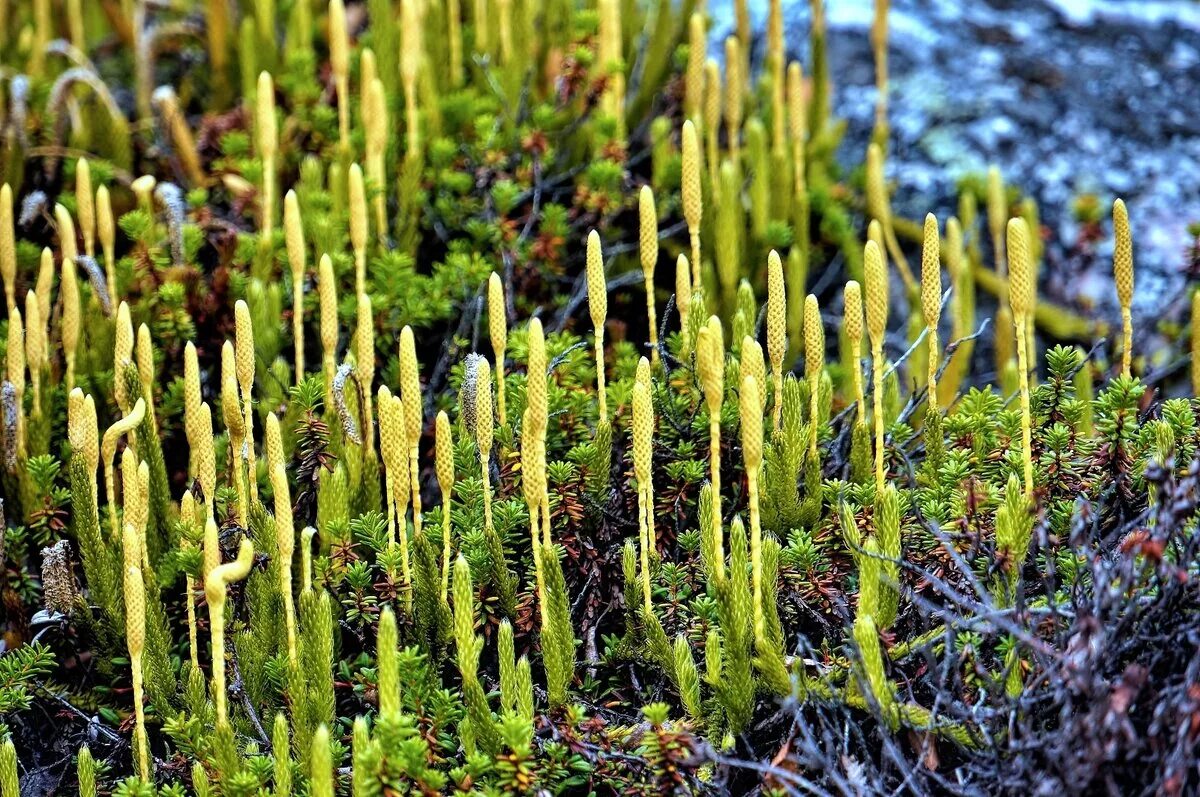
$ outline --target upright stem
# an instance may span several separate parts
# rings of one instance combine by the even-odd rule
[[[1033,492],[1033,482],[1031,436],[1031,418],[1028,371],[1028,360],[1026,332],[1027,319],[1023,313],[1016,318],[1017,333],[1016,337],[1021,406],[1022,412],[1022,426],[1025,493],[1027,497],[1031,497]]]
[[[875,464],[877,493],[882,495],[885,485],[884,452],[884,432],[882,398],[884,374],[882,345],[873,347],[873,406],[875,426]]]

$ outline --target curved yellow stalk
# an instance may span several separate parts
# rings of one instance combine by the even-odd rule
[[[218,727],[227,722],[227,695],[225,673],[225,607],[228,585],[243,579],[248,575],[253,563],[254,556],[253,547],[249,540],[243,537],[236,560],[215,566],[207,575],[205,582],[205,590],[208,606],[212,645],[213,694],[215,699],[217,723]]]
[[[145,419],[145,404],[143,399],[139,398],[130,413],[117,420],[104,433],[101,445],[101,456],[104,464],[106,489],[111,525],[112,541],[121,540],[121,532],[118,525],[116,506],[113,459],[115,454],[117,442],[122,435],[129,434]]]

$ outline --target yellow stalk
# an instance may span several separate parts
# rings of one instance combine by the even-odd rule
[[[228,584],[242,580],[247,576],[253,563],[253,547],[249,539],[243,538],[235,561],[218,565],[209,572],[205,581],[205,591],[208,605],[212,645],[213,694],[215,698],[217,726],[221,726],[228,721],[225,670],[225,606]]]
[[[697,12],[691,15],[688,26],[689,38],[688,59],[685,72],[684,113],[688,120],[700,121],[703,102],[704,76],[703,72],[707,47],[705,24],[703,15]]]
[[[306,264],[306,254],[303,228],[297,196],[293,190],[288,190],[284,200],[284,223],[286,248],[292,279],[293,334],[295,383],[299,384],[303,378],[305,369],[304,352],[304,324],[303,301]]]
[[[389,545],[395,545],[397,520],[395,501],[395,481],[400,468],[399,457],[404,463],[404,479],[407,484],[407,453],[402,426],[402,419],[397,419],[393,405],[391,392],[386,385],[381,385],[378,390],[380,447],[385,470],[385,503],[387,507],[388,531]]]
[[[312,540],[317,534],[317,530],[311,526],[305,528],[301,533],[301,576],[302,580],[301,591],[305,592],[312,589]]]
[[[318,283],[320,314],[320,331],[323,353],[323,366],[325,389],[325,405],[327,409],[333,407],[332,384],[336,369],[335,360],[338,337],[337,290],[330,257],[327,253],[321,257],[318,274]]]
[[[650,551],[655,542],[652,538],[649,526],[653,512],[653,498],[649,488],[652,459],[652,444],[654,420],[653,409],[647,384],[636,382],[633,387],[632,400],[632,432],[633,462],[638,496],[641,569],[644,608],[649,612],[652,606],[652,598],[650,576]]]
[[[704,74],[705,91],[704,112],[704,133],[706,156],[709,174],[714,175],[718,173],[718,139],[722,110],[720,77],[718,63],[710,57],[705,63]]]
[[[244,457],[245,421],[238,394],[234,348],[230,341],[225,341],[222,350],[221,392],[221,407],[223,420],[229,435],[228,464],[231,469],[239,500],[238,514],[239,524],[247,528],[249,499],[243,462]]]
[[[376,457],[375,446],[375,426],[373,400],[371,389],[374,380],[375,354],[374,321],[370,297],[365,293],[359,293],[357,304],[357,327],[354,341],[356,349],[355,353],[358,381],[362,387],[363,399],[361,426],[362,426],[365,456],[374,461]]]
[[[754,627],[756,639],[762,639],[764,631],[762,569],[761,552],[762,548],[758,482],[763,452],[763,421],[759,387],[755,376],[743,376],[740,393],[740,419],[743,456],[748,488],[748,503],[751,531],[751,555],[754,610]]]
[[[130,658],[135,718],[135,739],[136,757],[140,779],[147,784],[150,778],[148,748],[148,739],[146,735],[143,699],[143,656],[146,638],[145,603],[145,593],[136,532],[130,524],[126,524],[123,535],[124,557],[124,589],[126,624],[126,642]]]
[[[1132,336],[1132,325],[1131,306],[1134,289],[1134,277],[1133,248],[1127,209],[1122,199],[1117,199],[1113,206],[1114,249],[1113,256],[1114,279],[1121,309],[1123,333],[1122,360],[1122,374],[1126,377],[1130,376],[1131,370]]]
[[[701,289],[700,228],[702,213],[702,194],[700,172],[700,155],[695,127],[690,120],[684,122],[682,133],[682,201],[685,219],[689,232],[691,248],[691,281],[692,289],[697,291]]]
[[[1010,275],[1010,300],[1016,325],[1016,336],[1018,368],[1022,414],[1022,426],[1025,494],[1027,498],[1032,498],[1033,482],[1031,438],[1031,418],[1028,371],[1030,365],[1028,361],[1026,328],[1036,289],[1032,269],[1028,228],[1023,218],[1008,220],[1006,241],[1009,259]]]
[[[436,473],[442,498],[443,551],[442,556],[442,595],[445,600],[448,594],[451,547],[451,511],[452,495],[455,478],[454,471],[452,431],[448,415],[445,411],[440,411],[437,416],[435,427],[435,459]]]
[[[770,359],[773,378],[774,396],[774,416],[773,425],[776,432],[780,428],[782,412],[783,374],[783,362],[787,347],[786,320],[786,293],[784,273],[781,260],[776,250],[771,250],[768,256],[768,290],[766,314],[767,338],[767,351]],[[765,391],[766,384],[755,386]]]
[[[246,447],[247,473],[250,500],[258,501],[256,462],[253,425],[253,386],[255,371],[255,360],[253,327],[248,305],[242,300],[238,300],[235,306],[236,338],[236,373],[241,395],[244,421],[242,433]]]
[[[185,584],[186,614],[188,626],[189,650],[189,659],[192,669],[199,672],[198,642],[198,632],[194,586],[193,579],[185,573]],[[199,520],[193,495],[190,489],[184,491],[180,501],[180,520],[186,527],[195,528]],[[184,549],[193,549],[192,543],[182,542]]]
[[[924,220],[924,237],[922,251],[921,297],[928,338],[928,377],[927,386],[929,406],[936,412],[938,408],[938,401],[936,380],[939,361],[938,327],[941,308],[941,282],[940,257],[941,245],[937,218],[930,212]]]
[[[414,534],[420,534],[422,526],[422,509],[420,496],[418,448],[423,428],[423,400],[420,387],[419,366],[415,350],[415,339],[411,328],[406,325],[401,332],[399,347],[400,384],[403,400],[404,411],[403,418],[409,454],[410,497],[412,502]]]
[[[388,229],[387,220],[386,195],[383,189],[387,184],[385,161],[388,128],[387,105],[383,81],[377,78],[367,87],[366,106],[368,116],[366,120],[367,142],[367,175],[374,189],[373,204],[378,239],[381,247],[386,246]]]
[[[358,295],[365,293],[366,265],[366,249],[368,238],[368,215],[363,174],[359,164],[355,163],[350,166],[348,179],[349,193],[349,229],[355,264],[355,290]]]
[[[888,254],[896,265],[907,293],[911,298],[918,295],[918,286],[893,230],[891,207],[885,184],[883,154],[881,148],[873,143],[868,146],[866,166],[867,198],[868,215],[880,223]]]
[[[193,448],[196,458],[196,478],[200,484],[206,500],[208,517],[213,517],[216,485],[215,452],[212,416],[210,406],[206,402],[201,404],[196,425],[199,444]]]
[[[42,418],[41,379],[46,362],[45,328],[37,296],[32,290],[26,294],[25,310],[25,344],[26,348],[25,357],[30,374],[30,383],[32,390],[32,418]]]
[[[882,402],[884,371],[883,346],[888,314],[888,277],[881,250],[874,241],[867,241],[864,253],[864,267],[867,329],[872,351],[873,379],[873,403],[875,434],[875,464],[877,493],[882,493],[885,487],[884,448],[884,432]]]
[[[271,472],[271,480],[274,497],[274,508],[277,544],[279,560],[280,590],[283,600],[288,649],[289,664],[294,668],[297,664],[296,635],[296,622],[292,584],[292,565],[295,537],[289,488],[284,464],[276,464]]]
[[[711,533],[713,537],[718,580],[723,580],[725,575],[723,539],[720,502],[720,418],[724,389],[724,347],[722,326],[718,318],[713,315],[700,330],[696,346],[697,358],[697,368],[709,415],[710,447],[710,477],[713,506]]]
[[[276,185],[276,157],[278,142],[273,77],[264,70],[258,77],[256,100],[256,111],[255,130],[258,152],[262,160],[263,176],[260,229],[262,238],[269,244],[273,232]]]
[[[96,198],[96,209],[97,231],[104,257],[107,285],[110,301],[117,302],[120,298],[117,292],[115,265],[115,223],[107,186],[102,185],[97,189]]]
[[[157,428],[153,399],[153,386],[155,382],[155,373],[153,357],[153,350],[149,327],[145,324],[141,324],[138,329],[136,349],[137,368],[141,385],[142,395],[147,407],[147,414],[153,425]]]
[[[887,16],[890,4],[889,0],[875,0],[873,23],[869,32],[874,56],[876,72],[876,88],[875,127],[876,131],[883,132],[888,129],[888,64],[887,60],[888,32]]]
[[[397,440],[392,444],[395,469],[391,485],[391,496],[396,508],[397,538],[401,560],[401,574],[406,608],[412,609],[412,581],[406,517],[411,498],[414,508],[414,529],[420,530],[416,520],[419,516],[419,493],[416,488],[415,460],[410,461],[405,452],[405,422],[408,402],[404,401],[397,395],[390,398],[390,427],[396,431],[389,433]]]
[[[117,442],[121,436],[129,433],[145,419],[145,403],[140,397],[129,414],[119,419],[106,430],[102,439],[101,452],[105,470],[106,491],[108,502],[113,542],[122,538],[118,525],[113,458],[115,454]]]
[[[420,136],[417,106],[417,78],[422,59],[423,37],[422,16],[416,0],[404,0],[401,9],[401,76],[404,87],[406,114],[407,150],[408,157],[415,157],[420,151]],[[483,26],[477,24],[477,30]]]
[[[15,292],[16,256],[12,190],[7,182],[0,186],[0,276],[3,280],[7,311],[10,317],[16,307]]]
[[[809,294],[805,301],[804,327],[805,343],[805,374],[809,389],[810,413],[810,456],[816,457],[819,425],[818,420],[818,411],[820,388],[824,366],[825,350],[825,337],[818,302],[815,295]]]
[[[691,350],[691,344],[688,338],[690,304],[692,295],[691,273],[687,256],[681,253],[677,256],[675,275],[675,300],[680,318],[681,350],[680,354],[681,358],[686,360]]]
[[[174,90],[169,86],[161,86],[153,93],[153,101],[158,108],[168,132],[174,152],[178,156],[182,169],[192,183],[197,186],[204,185],[206,178],[198,153],[194,137],[183,112],[179,107],[178,98]],[[266,182],[266,164],[264,155],[264,190],[263,207],[267,207]],[[263,96],[263,86],[260,76],[259,96]],[[81,207],[80,211],[81,225],[83,222],[83,212]],[[85,226],[85,244],[88,243]],[[88,254],[93,254],[89,247]]]
[[[99,527],[98,510],[98,502],[96,493],[96,472],[99,460],[99,440],[94,401],[90,395],[85,396],[80,388],[74,388],[68,396],[68,436],[72,450],[81,454],[87,467],[93,498],[92,504],[93,522]]]
[[[121,302],[118,308],[114,342],[114,358],[113,362],[114,374],[113,386],[115,398],[118,406],[124,413],[128,413],[130,405],[125,377],[125,369],[132,361],[134,342],[134,334],[130,317],[130,311],[127,303]]]
[[[349,151],[350,145],[350,90],[349,86],[350,62],[349,52],[350,48],[345,9],[343,0],[330,0],[328,14],[330,63],[335,82],[338,99],[338,109],[340,146],[343,151]]]
[[[277,415],[273,412],[268,412],[264,424],[264,455],[268,475],[270,479],[276,465],[282,465],[286,467],[281,430]]]
[[[793,61],[788,65],[787,76],[787,95],[789,134],[791,139],[794,189],[798,197],[803,192],[806,179],[804,150],[807,133],[807,107],[802,68],[798,62]]]
[[[85,158],[79,158],[76,165],[76,182],[75,187],[76,211],[80,222],[79,226],[82,234],[85,254],[93,257],[95,253],[96,221],[95,196],[93,192],[89,161]],[[63,253],[64,259],[67,253],[64,249]]]
[[[725,119],[727,140],[730,160],[737,166],[740,161],[740,137],[742,128],[745,78],[742,73],[743,58],[739,41],[736,36],[728,36],[725,41],[726,87]],[[715,177],[717,171],[713,170],[710,175],[710,180]]]
[[[866,409],[861,362],[861,347],[863,328],[863,309],[860,283],[852,280],[846,283],[844,290],[844,311],[843,322],[847,341],[850,346],[850,359],[853,365],[853,379],[858,417],[858,422],[866,423]]]
[[[987,221],[994,248],[994,267],[997,275],[1004,278],[1007,274],[1007,264],[1005,258],[1005,225],[1009,215],[1006,191],[1002,177],[998,168],[992,165],[987,172],[986,193]]]
[[[61,339],[65,362],[65,382],[68,393],[75,387],[75,365],[80,332],[80,296],[76,276],[76,266],[74,260],[64,257],[61,263],[61,276],[60,281],[62,300]]]
[[[542,513],[542,534],[546,545],[551,543],[549,504],[545,480],[545,441],[548,419],[547,361],[543,328],[540,320],[534,317],[529,324],[527,339],[528,356],[527,365],[527,395],[528,425],[525,432],[537,441],[533,463],[537,472],[538,486],[541,493],[536,497]],[[536,519],[531,516],[531,528],[536,526]],[[538,546],[534,545],[534,552],[538,555]]]
[[[452,87],[457,88],[461,86],[463,77],[462,32],[462,21],[461,0],[448,0],[447,7],[447,21],[449,44],[450,78]]]
[[[486,359],[479,359],[476,389],[476,441],[479,452],[483,493],[485,527],[490,537],[493,527],[491,487],[489,469],[489,463],[494,433],[492,400],[491,371],[490,365]]]
[[[25,388],[25,336],[22,316],[15,306],[9,310],[9,321],[7,333],[6,360],[7,378],[14,388],[14,396],[17,410],[16,429],[16,450],[18,462],[26,458],[25,422],[23,403]]]
[[[496,395],[498,420],[501,427],[506,426],[506,391],[504,365],[507,341],[507,315],[503,285],[499,275],[492,271],[488,287],[488,322],[489,334],[496,362]]]
[[[603,257],[598,233],[593,229],[589,234],[587,245],[586,272],[588,291],[589,310],[594,327],[598,408],[600,423],[607,423],[608,416],[605,386],[604,330],[607,314],[607,285],[605,279]]]
[[[649,185],[643,185],[639,195],[639,217],[640,227],[639,252],[644,280],[648,321],[648,332],[651,362],[657,367],[659,363],[657,324],[655,304],[654,275],[659,255],[658,221],[653,191]]]
[[[1193,396],[1200,396],[1200,290],[1192,293],[1191,302],[1191,369]]]

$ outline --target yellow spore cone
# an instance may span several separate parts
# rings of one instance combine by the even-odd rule
[[[1116,288],[1122,316],[1123,339],[1122,356],[1122,375],[1129,377],[1131,370],[1132,336],[1132,324],[1131,307],[1134,288],[1134,275],[1133,248],[1127,209],[1122,199],[1117,199],[1114,203],[1112,212],[1114,235],[1113,269]]]
[[[507,315],[503,285],[500,276],[493,271],[489,279],[488,292],[488,322],[489,334],[496,362],[497,402],[497,412],[499,424],[502,428],[507,425],[506,412],[506,393],[504,363],[507,345]]]
[[[864,267],[867,328],[872,350],[873,370],[873,393],[875,437],[875,463],[877,492],[881,494],[885,487],[883,410],[882,406],[884,367],[883,346],[888,314],[888,278],[881,251],[875,241],[867,241],[864,252]]]
[[[590,313],[595,332],[595,351],[597,374],[597,395],[600,423],[606,423],[608,418],[605,384],[604,339],[604,327],[607,316],[607,287],[600,239],[597,231],[593,230],[589,233],[587,244],[586,272]]]
[[[940,237],[937,218],[930,212],[925,218],[923,232],[921,287],[922,306],[928,334],[928,398],[930,407],[937,409],[937,373],[939,362],[938,324],[940,319],[941,299]]]

